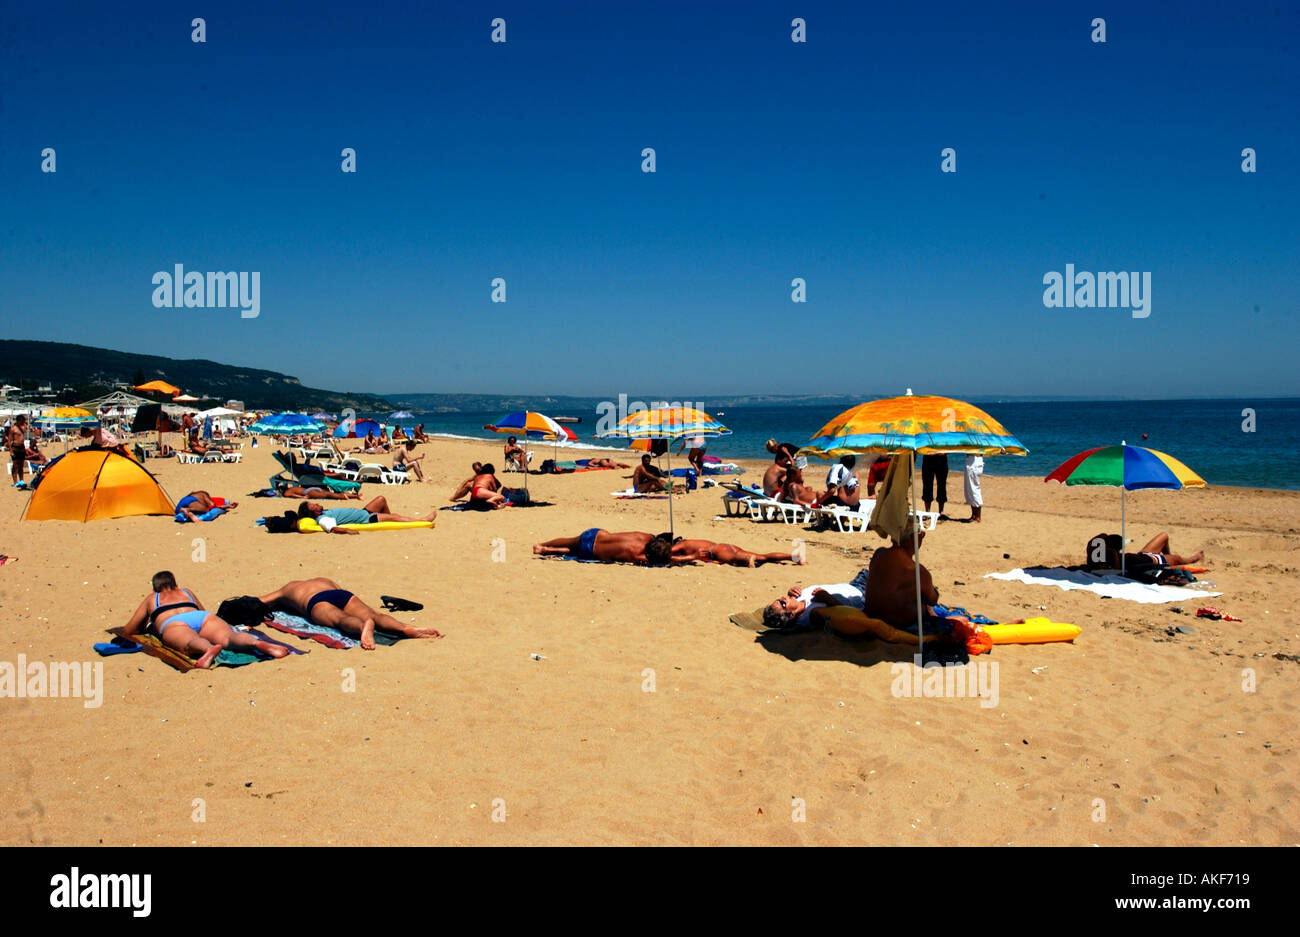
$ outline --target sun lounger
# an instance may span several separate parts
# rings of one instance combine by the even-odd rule
[[[279,472],[269,478],[269,487],[274,489],[285,483],[284,472],[288,472],[291,481],[304,487],[321,487],[338,492],[347,492],[359,490],[361,486],[360,481],[338,479],[311,472],[299,472],[291,459],[282,452],[276,451],[272,455],[285,471]]]

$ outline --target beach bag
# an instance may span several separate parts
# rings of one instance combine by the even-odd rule
[[[269,533],[280,533],[297,532],[297,526],[298,516],[296,511],[285,511],[282,516],[269,516],[262,519],[264,526]]]
[[[222,601],[218,608],[217,616],[230,625],[254,626],[262,623],[270,611],[270,606],[263,603],[255,596],[243,596]]]
[[[513,488],[502,488],[502,494],[506,501],[513,506],[527,506],[530,502],[530,498],[529,494],[525,489]]]

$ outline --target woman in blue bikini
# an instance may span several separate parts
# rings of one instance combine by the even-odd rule
[[[214,614],[207,612],[191,591],[178,587],[173,574],[167,570],[155,574],[152,580],[152,594],[145,597],[123,629],[122,636],[130,636],[150,629],[169,647],[196,659],[195,667],[207,669],[224,647],[259,651],[275,658],[284,658],[288,653],[288,648],[263,641],[248,633],[236,631]]]

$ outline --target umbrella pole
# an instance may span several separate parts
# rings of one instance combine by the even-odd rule
[[[916,501],[915,480],[913,471],[915,458],[915,454],[909,454],[909,487],[911,499],[915,577],[917,610],[918,644],[918,656],[923,655],[923,621],[919,553],[919,519],[916,515]]]
[[[1126,546],[1126,488],[1121,484],[1121,570],[1121,575],[1124,576],[1126,572],[1125,560]]]
[[[673,508],[672,497],[673,487],[671,463],[671,449],[670,445],[666,451],[668,470],[668,481],[667,479],[670,521],[670,541],[674,538]]]

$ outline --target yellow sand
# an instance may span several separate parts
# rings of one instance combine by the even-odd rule
[[[233,670],[179,674],[145,655],[104,658],[105,700],[97,710],[70,699],[0,699],[0,840],[6,844],[469,843],[743,843],[1296,844],[1300,819],[1296,787],[1297,663],[1274,656],[1299,654],[1296,589],[1299,493],[1238,489],[1130,494],[1129,534],[1140,541],[1166,528],[1177,552],[1204,549],[1221,597],[1209,601],[1245,622],[1216,622],[1158,607],[981,578],[1022,564],[1080,562],[1089,536],[1118,529],[1119,493],[986,475],[984,524],[943,523],[922,548],[944,601],[1003,620],[1043,615],[1084,628],[1076,644],[996,647],[1000,703],[986,709],[975,700],[894,698],[890,662],[910,660],[911,650],[804,635],[765,645],[726,619],[798,584],[848,581],[880,543],[874,534],[812,533],[781,525],[722,519],[717,489],[676,498],[677,533],[776,551],[806,540],[808,567],[646,569],[534,559],[531,544],[591,527],[655,531],[666,528],[667,501],[614,501],[608,492],[628,486],[624,471],[532,478],[530,488],[554,507],[440,514],[436,528],[358,537],[268,535],[252,521],[295,503],[246,497],[275,469],[266,447],[234,464],[149,463],[174,498],[198,487],[242,502],[236,512],[211,524],[180,526],[164,516],[82,524],[18,522],[26,494],[0,489],[0,552],[21,558],[0,568],[0,661],[95,659],[90,645],[130,616],[156,570],[169,568],[212,609],[226,596],[267,591],[290,579],[325,574],[377,605],[382,592],[424,602],[426,610],[403,617],[443,630],[445,639],[342,652],[303,642],[310,655]],[[500,444],[444,441],[421,447],[432,484],[365,488],[410,515],[443,505],[473,458],[501,461]],[[968,514],[950,475],[950,515]],[[1179,623],[1196,633],[1167,635]]]

